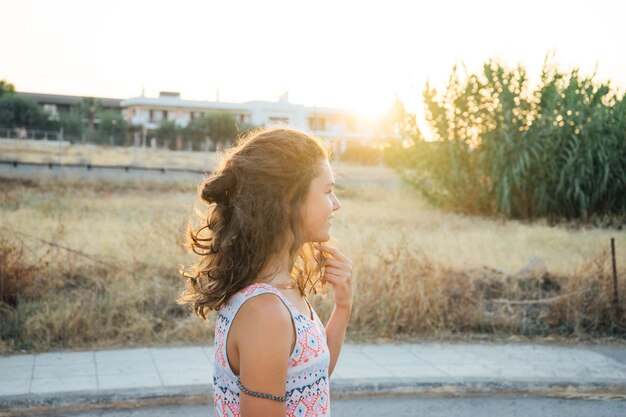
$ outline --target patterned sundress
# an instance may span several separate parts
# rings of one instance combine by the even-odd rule
[[[233,372],[227,360],[226,339],[231,324],[238,310],[245,301],[260,294],[272,293],[278,296],[290,311],[296,331],[296,343],[289,359],[286,386],[286,403],[287,417],[315,417],[330,416],[329,375],[330,354],[327,343],[325,329],[314,309],[309,305],[314,318],[306,317],[275,287],[264,283],[254,283],[232,295],[218,312],[215,329],[215,354],[213,382],[215,410],[218,417],[240,417],[238,377]]]

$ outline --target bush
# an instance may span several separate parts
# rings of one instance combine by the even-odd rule
[[[48,128],[50,124],[47,114],[42,110],[36,102],[31,99],[13,94],[3,94],[0,98],[0,126],[9,127],[22,127],[30,129],[40,129],[44,130]]]
[[[564,74],[545,63],[539,86],[534,89],[529,88],[524,68],[507,69],[492,60],[484,65],[482,74],[469,74],[462,81],[455,68],[445,92],[439,93],[427,85],[424,95],[426,115],[434,133],[434,143],[419,141],[399,158],[399,149],[389,156],[388,162],[427,198],[439,206],[476,214],[503,214],[509,217],[530,219],[540,217],[590,220],[592,216],[623,215],[626,211],[626,102],[605,83],[597,83],[590,77],[581,77],[576,69]]]
[[[12,241],[4,237],[0,239],[0,302],[6,304],[11,307],[16,307],[20,296],[27,296],[32,294],[33,290],[34,281],[38,273],[48,264],[43,260],[36,264],[31,263],[26,260],[23,243]]]
[[[383,159],[383,153],[379,147],[367,146],[356,143],[349,143],[347,146],[345,151],[341,154],[340,158],[342,161],[356,163],[366,165],[375,165],[381,163]]]

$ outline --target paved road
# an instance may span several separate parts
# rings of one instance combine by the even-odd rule
[[[610,358],[622,364],[626,364],[626,349],[618,347],[612,346],[604,346],[588,345],[585,347],[589,350],[605,356]]]
[[[554,398],[519,397],[424,398],[391,397],[387,398],[354,399],[334,400],[331,404],[332,415],[338,417],[378,417],[383,416],[406,417],[422,416],[433,417],[483,417],[487,416],[508,417],[550,417],[557,416],[580,417],[624,417],[626,413],[626,401],[560,399]],[[204,417],[214,417],[215,413],[211,405],[186,405],[130,410],[104,410],[46,415],[50,417]]]
[[[624,347],[561,346],[557,345],[472,343],[413,343],[372,345],[344,344],[341,358],[330,380],[334,395],[383,394],[443,395],[454,392],[458,395],[513,395],[546,396],[561,392],[582,395],[602,392],[619,394],[626,399],[626,364],[621,362],[626,356]],[[188,398],[208,396],[212,388],[213,346],[153,347],[97,351],[62,352],[0,356],[0,409],[39,407],[58,408],[92,404],[123,403],[132,406],[143,400],[169,399],[168,403],[189,404]],[[161,406],[164,402],[143,402],[144,406]]]

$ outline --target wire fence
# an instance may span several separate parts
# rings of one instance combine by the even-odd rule
[[[55,141],[60,140],[67,140],[66,135],[64,135],[62,131],[48,130],[29,129],[18,127],[0,127],[0,138],[7,139],[14,139],[49,140]]]
[[[12,127],[0,126],[0,139],[21,141],[19,140],[63,141],[74,143],[107,144],[120,146],[127,145],[129,135],[125,133],[113,134],[106,137],[98,136],[93,133],[91,135],[87,132],[80,133],[71,131],[67,132],[62,129],[56,130],[49,130],[35,129],[20,127]]]
[[[67,163],[45,162],[27,162],[15,160],[0,160],[0,165],[10,166],[17,168],[21,166],[42,167],[47,167],[48,169],[63,168],[80,168],[88,170],[88,171],[96,169],[122,170],[127,172],[134,171],[138,171],[159,172],[165,174],[169,172],[174,173],[207,174],[207,171],[194,169],[181,168],[150,167],[131,165],[106,165],[86,163]]]

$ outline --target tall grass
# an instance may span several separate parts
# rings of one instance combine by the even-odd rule
[[[24,162],[73,164],[114,165],[159,168],[179,168],[210,171],[216,164],[216,152],[183,151],[173,151],[157,148],[96,146],[92,144],[71,144],[65,143],[60,147],[56,141],[30,141],[0,140],[0,159],[4,160]]]
[[[548,272],[508,275],[488,267],[477,269],[460,270],[444,266],[406,245],[398,244],[379,262],[361,263],[356,287],[358,296],[352,330],[365,336],[398,339],[411,335],[420,335],[432,338],[451,334],[471,336],[479,334],[537,336],[572,336],[582,338],[593,336],[624,335],[624,315],[615,316],[611,303],[610,280],[606,253],[591,259],[568,276],[555,275]],[[626,282],[622,274],[619,285],[623,287]]]
[[[532,219],[540,217],[589,220],[611,216],[618,225],[626,222],[626,101],[608,82],[597,82],[593,76],[582,76],[576,68],[568,73],[559,71],[546,60],[538,86],[530,87],[524,67],[509,69],[494,61],[488,61],[480,72],[462,75],[456,66],[443,93],[427,85],[424,94],[427,118],[434,132],[435,142],[419,142],[408,150],[397,148],[388,152],[387,160],[432,203],[464,212],[488,214],[500,213],[509,217]]]
[[[338,189],[343,206],[334,225],[335,244],[354,261],[354,308],[348,330],[349,341],[372,341],[381,339],[498,337],[519,336],[547,336],[585,339],[621,335],[610,310],[609,265],[605,247],[611,232],[600,230],[575,230],[464,216],[433,210],[408,190],[366,187]],[[194,259],[181,249],[186,222],[193,218],[194,191],[191,184],[130,183],[108,183],[87,180],[59,182],[40,180],[19,181],[4,179],[0,183],[0,225],[2,232],[0,254],[5,254],[0,269],[0,351],[98,348],[119,346],[206,343],[212,342],[215,315],[205,323],[174,302],[181,288],[178,273],[178,264],[188,264]],[[325,298],[314,296],[311,302],[325,322],[332,309],[332,293]],[[518,273],[533,255],[543,258],[547,270]],[[618,250],[619,286],[624,289],[626,256]],[[626,247],[626,236],[618,235],[617,248]]]

